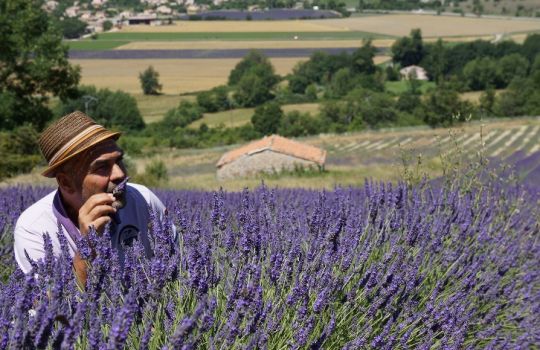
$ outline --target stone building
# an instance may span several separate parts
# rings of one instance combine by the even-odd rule
[[[403,80],[404,79],[409,80],[409,79],[422,80],[426,81],[429,80],[427,73],[425,69],[419,66],[411,65],[400,70],[400,74]]]
[[[279,172],[283,170],[293,170],[299,167],[308,168],[323,169],[326,157],[326,151],[322,149],[291,140],[277,135],[266,136],[266,137],[225,153],[220,159],[217,164],[217,178],[221,180],[248,176],[263,172],[270,173]]]

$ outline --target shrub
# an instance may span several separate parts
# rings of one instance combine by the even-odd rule
[[[113,25],[113,23],[109,20],[105,20],[103,23],[103,29],[104,31],[108,31],[112,29]]]
[[[280,122],[278,130],[278,134],[287,137],[295,137],[311,135],[317,134],[322,131],[320,123],[318,118],[312,116],[308,113],[301,113],[297,111],[291,111],[283,116]]]
[[[159,125],[172,132],[175,128],[183,128],[189,125],[194,121],[202,118],[203,114],[200,107],[198,105],[188,101],[181,101],[178,107],[170,110],[166,113],[163,120],[159,122]]]
[[[231,102],[228,97],[228,88],[225,86],[218,86],[209,91],[205,91],[197,94],[197,104],[207,112],[211,113],[231,109]]]
[[[67,18],[59,21],[59,25],[62,31],[64,37],[68,39],[75,39],[81,37],[86,31],[87,23],[82,21],[77,18]]]
[[[156,187],[165,185],[168,181],[168,172],[166,166],[164,162],[160,160],[152,160],[145,168],[144,174],[136,174],[134,177],[134,181],[138,182],[146,186],[151,187]]]

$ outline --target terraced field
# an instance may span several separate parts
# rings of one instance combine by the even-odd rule
[[[411,132],[400,131],[396,132],[369,133],[338,137],[332,136],[325,140],[323,135],[317,144],[327,149],[329,153],[335,155],[328,160],[336,159],[339,163],[339,157],[354,155],[363,158],[368,156],[381,157],[393,154],[401,149],[415,150],[427,156],[434,155],[440,150],[444,151],[451,148],[459,148],[466,154],[472,155],[483,149],[484,155],[492,158],[508,156],[518,150],[528,153],[533,153],[540,150],[540,118],[528,120],[524,123],[510,121],[489,123],[482,126],[478,124],[459,130],[419,130]]]

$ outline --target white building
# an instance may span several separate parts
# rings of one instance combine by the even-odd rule
[[[406,80],[410,79],[421,80],[429,80],[427,73],[425,69],[419,66],[413,65],[409,66],[401,69],[400,72],[401,77]]]

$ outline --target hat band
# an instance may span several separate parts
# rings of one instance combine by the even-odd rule
[[[102,126],[97,124],[94,124],[89,127],[81,132],[68,142],[59,150],[54,155],[49,162],[49,166],[53,165],[53,164],[62,159],[67,155],[82,141],[101,131],[107,130]]]

